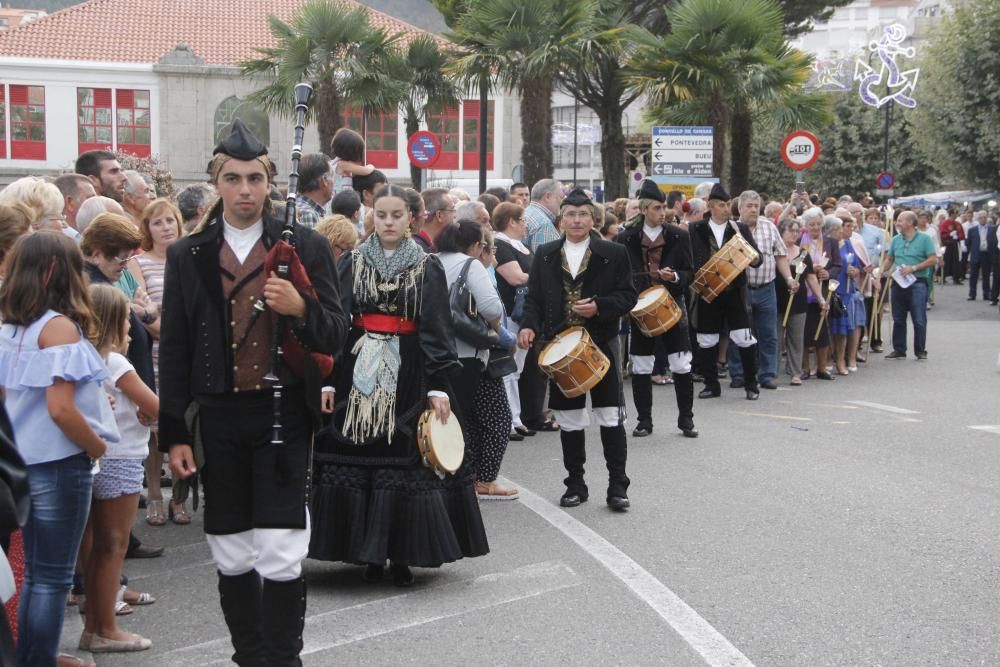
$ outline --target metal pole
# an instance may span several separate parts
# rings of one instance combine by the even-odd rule
[[[886,105],[883,143],[884,141],[884,148],[883,171],[888,171],[889,163],[888,164],[889,150],[889,137],[890,115],[890,111],[893,107],[891,102]]]
[[[485,75],[480,78],[479,133],[479,192],[482,193],[486,191],[487,187],[487,147],[488,103],[489,81]]]
[[[573,181],[574,187],[576,186],[577,176],[577,166],[578,136],[578,116],[579,106],[578,101],[574,95],[574,121],[573,144]]]

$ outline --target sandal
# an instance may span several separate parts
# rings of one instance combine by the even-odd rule
[[[790,384],[794,386],[798,386],[802,385],[802,379],[799,377],[793,377],[790,382]]]
[[[475,484],[475,489],[478,499],[486,501],[506,501],[518,499],[519,494],[517,489],[502,486],[495,481],[487,483],[477,481]]]
[[[86,661],[79,657],[68,654],[60,653],[57,659],[57,667],[96,667],[96,663],[90,661]]]
[[[153,604],[156,602],[156,598],[149,593],[145,592],[141,592],[129,591],[124,584],[121,588],[119,595],[119,600],[123,601],[132,606],[144,606]],[[130,595],[132,599],[128,599]]]
[[[191,523],[192,519],[191,515],[188,511],[185,503],[175,504],[173,500],[171,500],[168,507],[168,516],[171,521],[178,525],[187,525]]]
[[[152,526],[163,526],[167,522],[167,518],[162,499],[157,500],[149,499],[147,501],[146,522]]]

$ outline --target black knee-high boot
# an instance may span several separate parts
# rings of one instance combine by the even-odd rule
[[[303,577],[287,581],[275,581],[264,578],[262,596],[262,624],[264,648],[267,658],[267,665],[275,667],[301,667],[302,663],[299,656],[303,647],[303,634],[306,606],[306,586]]]
[[[612,509],[623,510],[629,507],[627,492],[630,482],[626,473],[627,451],[627,444],[624,426],[606,427],[602,426],[600,430],[604,455],[609,476],[607,499],[608,504]]]
[[[678,427],[686,437],[697,437],[698,433],[695,429],[693,417],[694,384],[691,372],[681,374],[673,373],[675,396],[678,409]]]
[[[255,569],[233,577],[218,573],[218,587],[223,614],[229,629],[234,650],[232,660],[241,667],[263,667],[269,663],[264,653],[261,631],[261,616],[262,594],[261,578]]]
[[[637,425],[633,432],[634,437],[643,437],[652,433],[653,425],[651,412],[652,408],[652,384],[650,375],[633,375],[631,379],[633,397],[637,413]]]
[[[744,374],[744,385],[747,400],[756,400],[759,395],[759,391],[757,375],[758,364],[757,361],[757,345],[754,344],[744,348],[739,348],[739,354],[743,368]]]
[[[704,398],[717,397],[721,395],[721,388],[716,370],[716,362],[718,354],[718,344],[708,348],[698,348],[698,356],[700,364],[704,374],[704,383],[705,387],[699,394],[699,398]]]
[[[561,500],[562,506],[574,506],[586,501],[588,497],[588,489],[584,479],[584,465],[586,461],[585,434],[584,430],[574,431],[560,430],[560,438],[562,447],[564,467],[566,468],[568,475],[564,480],[567,490]]]

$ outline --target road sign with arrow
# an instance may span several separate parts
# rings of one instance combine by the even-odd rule
[[[651,138],[651,160],[652,176],[682,176],[711,178],[712,174],[713,142],[713,128],[709,126],[653,126]]]

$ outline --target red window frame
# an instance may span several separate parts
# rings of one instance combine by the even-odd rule
[[[383,113],[367,115],[367,127],[362,126],[362,110],[353,108],[348,103],[343,110],[343,121],[344,125],[364,136],[366,145],[366,162],[377,168],[384,169],[396,169],[398,165],[398,115]]]
[[[480,104],[479,100],[463,100],[463,142],[462,161],[464,170],[479,170],[479,140]],[[487,170],[492,170],[494,165],[493,149],[494,145],[495,105],[493,100],[487,100],[487,149],[486,166]]]
[[[77,88],[78,110],[78,147],[80,153],[91,150],[112,150],[114,128],[113,123],[112,90],[108,88]]]
[[[459,134],[460,120],[459,109],[455,107],[448,107],[437,113],[427,113],[427,120],[428,130],[438,136],[442,149],[442,155],[435,164],[433,169],[459,169]]]
[[[9,85],[10,103],[11,159],[38,160],[46,160],[45,109],[45,86]]]
[[[117,110],[116,117],[117,149],[122,152],[145,158],[151,157],[151,115],[150,90],[116,89],[116,102]]]
[[[6,86],[0,84],[0,159],[6,159],[7,116]]]

